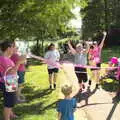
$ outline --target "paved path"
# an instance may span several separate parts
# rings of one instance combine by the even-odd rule
[[[94,81],[90,89],[88,87],[85,91],[84,90],[82,94],[78,94],[77,96],[78,102],[78,107],[75,113],[75,116],[76,120],[120,120],[120,104],[116,102],[117,103],[112,103],[112,96],[107,92],[102,89],[97,89],[99,90],[93,89],[95,88],[95,84]],[[73,94],[75,94],[78,89],[79,88],[77,83],[77,79],[74,73],[73,66],[71,65],[66,65],[68,64],[64,65],[63,66],[63,70],[61,71],[63,75],[59,76],[59,94],[59,98],[63,98],[63,96],[60,91],[61,86],[65,84],[72,84],[74,86],[73,89]]]

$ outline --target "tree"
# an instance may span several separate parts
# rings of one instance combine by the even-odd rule
[[[87,5],[83,7],[82,6],[81,12],[83,23],[82,27],[83,37],[84,39],[88,39],[89,37],[93,38],[100,35],[101,31],[105,30],[108,31],[109,35],[108,38],[109,38],[107,42],[108,43],[114,43],[111,45],[115,44],[114,40],[116,40],[116,44],[120,43],[119,42],[120,37],[118,37],[120,35],[114,35],[114,37],[110,38],[111,36],[114,32],[113,33],[114,29],[116,32],[116,29],[120,28],[120,1],[118,0],[91,0],[90,2],[87,0],[83,0]],[[112,41],[114,42],[109,42]],[[117,40],[116,38],[117,37]]]

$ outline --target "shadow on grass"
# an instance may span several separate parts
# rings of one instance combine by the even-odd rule
[[[42,89],[34,90],[34,87],[32,87],[28,85],[26,87],[25,85],[24,92],[24,93],[27,99],[27,102],[25,103],[19,104],[15,107],[14,111],[15,110],[18,116],[20,116],[19,120],[23,120],[24,115],[31,115],[44,114],[45,111],[49,109],[55,108],[56,106],[56,102],[58,101],[56,101],[52,103],[48,104],[46,103],[50,103],[46,101],[48,100],[50,94],[52,93],[52,90],[48,89]],[[3,104],[1,98],[0,100],[0,120],[2,120],[2,116]],[[45,96],[48,99],[44,99]],[[1,93],[0,96],[2,97]],[[40,98],[42,99],[39,99]]]
[[[35,90],[32,88],[28,86],[27,85],[24,89],[24,94],[26,94],[26,98],[28,99],[28,102],[32,101],[34,99],[39,98],[43,97],[42,98],[52,93],[53,90],[47,89],[40,90],[42,89]]]
[[[45,113],[45,111],[56,107],[56,105],[57,101],[53,102],[54,103],[46,104],[49,103],[48,100],[49,96],[52,92],[52,90],[48,89],[44,89],[40,90],[42,89],[34,90],[33,88],[35,87],[27,86],[24,89],[24,93],[27,99],[27,102],[22,104],[18,104],[15,109],[16,112],[17,110],[17,115],[20,116],[19,120],[23,120],[24,116],[27,115],[41,115]]]
[[[24,116],[27,115],[41,115],[46,114],[44,113],[50,109],[55,108],[56,108],[56,105],[57,101],[54,102],[46,106],[44,104],[46,103],[42,101],[43,102],[41,102],[34,104],[26,104],[18,106],[15,108],[15,111],[17,111],[17,115],[20,116],[19,120],[23,120]]]

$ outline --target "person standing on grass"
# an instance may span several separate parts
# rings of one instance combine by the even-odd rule
[[[82,92],[82,89],[86,89],[85,88],[84,82],[87,82],[88,78],[87,73],[87,69],[79,66],[78,65],[86,66],[87,64],[87,54],[89,49],[89,45],[87,43],[87,47],[88,48],[84,49],[82,44],[78,44],[76,45],[76,49],[73,48],[69,40],[68,45],[69,46],[71,53],[74,55],[75,59],[75,65],[76,65],[74,69],[78,80],[78,82],[80,86],[80,92]]]
[[[94,67],[99,67],[97,68],[91,68],[91,69],[93,72],[93,76],[95,76],[96,84],[96,88],[99,88],[100,80],[99,81],[100,77],[100,73],[101,61],[101,54],[104,43],[107,33],[105,32],[103,32],[103,36],[104,35],[102,40],[100,44],[98,46],[97,42],[94,42],[92,46],[90,47],[89,56],[90,65],[92,65]]]
[[[1,43],[0,46],[2,53],[2,55],[0,57],[0,76],[1,74],[0,81],[0,89],[2,90],[4,99],[4,111],[3,109],[4,120],[11,120],[12,118],[16,118],[16,115],[13,113],[12,108],[13,108],[15,104],[16,92],[8,92],[6,89],[4,77],[5,77],[5,74],[9,67],[10,69],[11,67],[11,73],[17,73],[17,71],[21,63],[22,64],[25,60],[26,59],[22,56],[23,57],[19,57],[19,59],[17,63],[16,62],[16,66],[10,58],[13,54],[14,53],[14,49],[16,49],[15,43],[14,42],[6,41],[5,41]]]
[[[18,85],[17,98],[17,102],[25,102],[25,97],[22,93],[22,90],[24,85],[22,84],[24,84],[25,74],[25,63],[21,64],[20,65],[17,72],[18,76],[19,76],[18,81]],[[15,64],[18,62],[20,55],[21,57],[20,52],[19,54],[17,49],[18,48],[16,48],[13,55],[12,54],[11,59],[14,63]]]
[[[76,106],[77,102],[76,99],[71,97],[72,90],[72,86],[64,85],[61,89],[61,90],[65,97],[64,98],[64,99],[59,101],[57,105],[58,119],[59,120],[74,120],[74,112],[77,105]]]
[[[55,45],[51,43],[48,48],[48,50],[45,55],[44,57],[45,59],[54,63],[58,62],[60,58],[60,54],[59,53],[57,49],[56,51]],[[55,90],[56,86],[56,81],[59,69],[57,66],[52,65],[48,63],[48,69],[49,79],[50,89],[52,89],[52,83]]]

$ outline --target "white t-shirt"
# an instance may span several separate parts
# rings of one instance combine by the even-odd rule
[[[48,60],[49,60],[54,63],[58,61],[59,61],[60,57],[60,55],[58,51],[56,50],[52,50],[47,52],[46,53],[44,58]],[[56,67],[48,64],[48,69],[51,69],[56,68]]]

